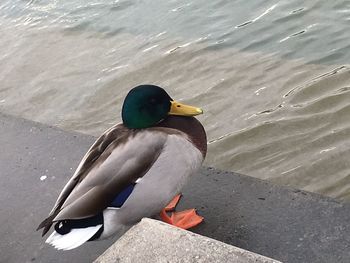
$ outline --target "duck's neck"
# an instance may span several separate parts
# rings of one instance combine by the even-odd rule
[[[171,128],[182,131],[183,132],[188,135],[193,144],[200,150],[203,156],[203,159],[206,155],[207,151],[207,140],[205,131],[203,127],[199,121],[196,118],[192,117],[176,116],[170,115],[170,116],[156,125],[159,127],[164,127]]]

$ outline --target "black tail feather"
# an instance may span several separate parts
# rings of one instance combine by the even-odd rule
[[[57,213],[55,213],[51,215],[41,222],[37,228],[36,231],[41,230],[39,229],[44,228],[42,233],[42,237],[43,236],[48,232],[51,227],[53,223],[54,218],[56,217]]]
[[[64,235],[68,233],[73,229],[81,228],[85,228],[89,227],[103,224],[103,213],[100,213],[96,215],[91,217],[80,219],[73,219],[61,220],[55,223],[54,227],[56,232],[62,235]],[[96,239],[102,234],[103,230],[103,225],[100,229],[89,241]]]

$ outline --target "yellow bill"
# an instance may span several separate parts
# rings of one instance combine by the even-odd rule
[[[169,115],[173,115],[188,116],[193,116],[201,114],[203,114],[203,110],[200,108],[195,107],[183,104],[175,101],[171,101],[171,107],[169,113]]]

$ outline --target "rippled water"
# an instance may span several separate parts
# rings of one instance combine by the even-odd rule
[[[205,112],[200,118],[207,130],[209,142],[209,154],[205,164],[340,198],[350,200],[350,34],[350,1],[199,1],[106,1],[79,1],[59,0],[45,1],[3,0],[0,4],[0,111],[59,126],[66,129],[97,135],[114,123],[120,121],[119,113],[124,96],[131,87],[141,83],[152,83],[164,86],[173,97],[204,108]]]

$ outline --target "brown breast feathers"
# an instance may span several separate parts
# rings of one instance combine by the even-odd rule
[[[188,135],[193,144],[200,150],[203,156],[203,158],[205,158],[207,151],[207,140],[205,131],[202,125],[197,119],[193,117],[177,116],[170,115],[168,118],[162,121],[158,124],[157,123],[157,127],[163,127],[175,129],[180,131]]]

